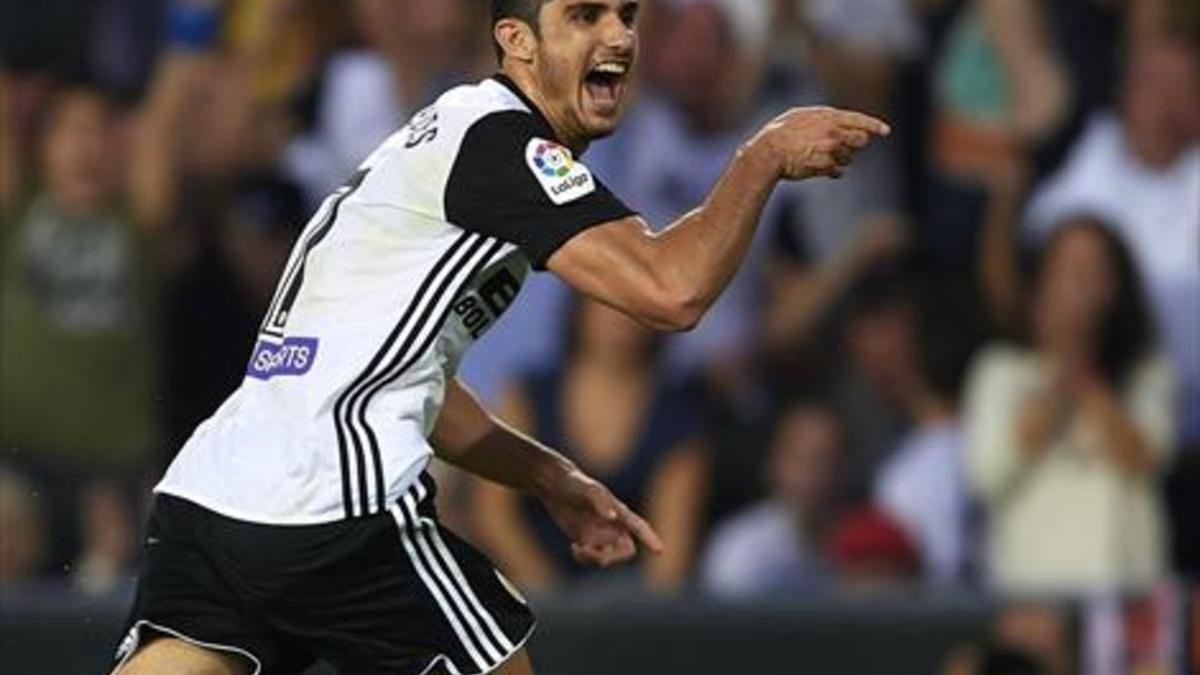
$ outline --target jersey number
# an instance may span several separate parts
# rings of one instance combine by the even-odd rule
[[[282,338],[289,316],[299,294],[303,281],[306,262],[309,254],[329,234],[338,215],[341,205],[361,184],[368,173],[368,169],[360,169],[346,183],[326,199],[302,236],[303,241],[295,247],[272,301],[260,332],[267,335]]]
[[[456,302],[453,309],[470,333],[473,339],[478,339],[497,318],[502,314],[515,298],[520,287],[520,281],[507,269],[502,268],[482,283],[479,288],[478,295],[469,295]]]
[[[427,108],[414,116],[409,123],[409,131],[405,145],[405,149],[412,149],[424,143],[436,139],[438,132],[438,112],[432,108]]]

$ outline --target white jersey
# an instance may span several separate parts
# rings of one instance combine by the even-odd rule
[[[540,269],[556,249],[582,230],[632,213],[556,140],[549,123],[509,80],[499,76],[449,91],[381,145],[348,183],[327,199],[297,241],[262,327],[242,385],[193,433],[156,488],[236,519],[275,524],[319,523],[381,512],[404,493],[428,463],[432,450],[427,439],[438,416],[445,389],[464,352],[511,304],[531,266]]]

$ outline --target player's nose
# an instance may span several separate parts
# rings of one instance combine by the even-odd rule
[[[602,40],[605,47],[616,55],[623,57],[631,56],[636,38],[636,33],[634,28],[624,22],[618,17],[614,15],[609,17],[602,25]]]

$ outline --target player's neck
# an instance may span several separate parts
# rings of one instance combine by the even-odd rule
[[[623,350],[584,349],[572,359],[572,365],[581,370],[598,373],[619,379],[627,377],[631,374],[647,370],[645,360],[641,355],[633,354]]]
[[[526,103],[535,109],[552,129],[558,142],[570,149],[577,157],[587,150],[589,140],[578,133],[572,132],[571,125],[566,122],[564,114],[549,103],[537,84],[534,74],[526,68],[516,68],[507,66],[501,67],[501,73],[506,76],[519,91]]]

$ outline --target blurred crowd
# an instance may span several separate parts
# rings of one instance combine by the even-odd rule
[[[1151,590],[1200,569],[1200,463],[1200,6],[1193,0],[643,0],[641,80],[623,129],[589,149],[584,161],[654,227],[664,226],[702,200],[733,151],[762,123],[792,105],[828,104],[868,111],[892,121],[894,136],[864,154],[844,178],[784,185],[775,191],[743,269],[697,331],[662,337],[538,274],[460,373],[506,420],[566,453],[647,516],[667,540],[668,553],[619,572],[576,567],[546,513],[518,495],[440,467],[443,518],[487,551],[519,585],[541,593],[616,593],[643,588],[741,598],[890,592],[894,588],[961,589],[1028,595]],[[130,575],[150,487],[187,435],[237,386],[279,269],[308,216],[375,146],[447,87],[495,72],[486,1],[458,0],[4,0],[0,10],[0,585],[38,578],[68,579],[87,593],[104,593]],[[967,650],[947,667],[972,668],[1006,654]],[[1015,609],[1012,624],[1057,620]]]

